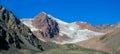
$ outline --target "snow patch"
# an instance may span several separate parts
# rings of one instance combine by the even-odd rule
[[[82,23],[86,24],[87,22],[80,21],[80,23]]]
[[[21,18],[22,23],[23,23],[31,29],[31,31],[37,31],[39,30],[32,25],[32,21],[33,19],[32,18],[28,19],[27,18],[23,18],[22,20]]]
[[[69,23],[62,21],[61,20],[54,17],[49,14],[48,13],[48,17],[52,18],[52,19],[57,21],[59,23],[65,24],[69,24]]]

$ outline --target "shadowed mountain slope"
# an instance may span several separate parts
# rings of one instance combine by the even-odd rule
[[[14,16],[16,15],[11,14],[13,13],[7,10],[2,6],[0,4],[0,50],[10,50],[14,48],[19,49],[27,48],[28,49],[38,51],[42,51],[52,48],[56,47],[56,44],[50,43],[46,43],[41,41],[37,38],[35,37],[37,36],[34,36],[30,29],[25,25],[24,24],[19,21],[21,20],[19,20]]]

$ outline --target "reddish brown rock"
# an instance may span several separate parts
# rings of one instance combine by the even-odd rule
[[[97,29],[102,30],[108,33],[109,32],[115,28],[114,24],[113,26],[109,24],[103,24],[105,25],[100,25],[96,26]]]
[[[49,16],[42,12],[43,13],[41,13],[34,18],[33,21],[32,25],[41,31],[42,36],[44,37],[53,38],[54,36],[58,36],[59,34],[59,30],[58,23],[54,20],[49,17]]]
[[[115,24],[115,28],[120,28],[120,22],[119,22]]]
[[[83,29],[87,29],[98,32],[106,33],[113,29],[115,27],[108,24],[104,25],[92,26],[92,25],[88,23],[76,22],[77,26],[78,24],[80,28]]]

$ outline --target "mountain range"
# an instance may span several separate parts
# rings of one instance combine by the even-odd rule
[[[61,44],[72,43],[74,43],[86,40],[94,36],[100,36],[104,35],[108,33],[112,30],[118,27],[115,25],[108,25],[110,24],[103,25],[93,26],[90,24],[86,22],[78,22],[68,23],[58,19],[59,18],[56,18],[50,15],[45,13],[46,12],[43,12],[39,14],[33,18],[25,18],[21,19],[22,22],[31,29],[32,32],[39,38],[45,41],[50,41]]]
[[[0,54],[19,54],[23,53],[30,54],[49,54],[47,53],[56,54],[70,54],[69,52],[71,52],[71,54],[118,54],[120,53],[119,51],[120,51],[119,43],[120,39],[119,40],[120,32],[120,23],[115,24],[113,25],[107,24],[94,26],[89,23],[80,21],[81,22],[76,22],[68,23],[61,20],[52,16],[51,15],[44,12],[42,12],[34,17],[35,18],[23,18],[19,20],[12,12],[7,10],[2,6],[0,4]],[[17,52],[14,52],[15,51]]]

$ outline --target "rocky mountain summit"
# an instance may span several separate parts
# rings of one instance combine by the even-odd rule
[[[45,15],[47,14],[43,12],[39,14],[35,17],[34,18],[32,22],[32,25],[36,28],[40,30],[42,35],[45,37],[53,38],[54,36],[58,36],[59,34],[59,30],[58,23],[54,20],[53,20],[47,15]]]

